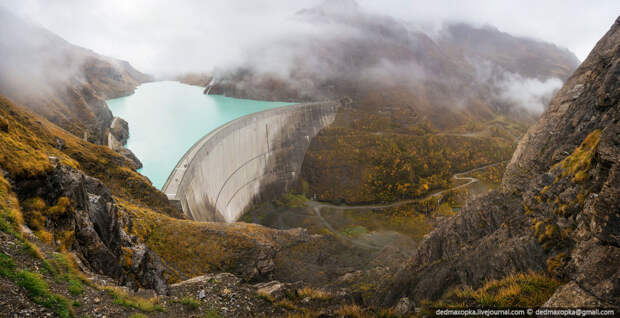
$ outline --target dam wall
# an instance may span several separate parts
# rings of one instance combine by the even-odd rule
[[[313,137],[323,128],[332,123],[335,119],[340,102],[328,102],[308,103],[276,108],[244,116],[230,122],[211,132],[192,146],[179,162],[169,177],[162,190],[170,199],[182,207],[183,212],[192,219],[202,221],[217,221],[234,222],[256,203],[273,199],[288,191],[299,173],[308,147]]]

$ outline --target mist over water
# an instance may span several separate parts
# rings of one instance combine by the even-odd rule
[[[282,102],[271,102],[237,99],[214,95],[203,95],[203,88],[170,81],[163,81],[144,84],[138,87],[134,94],[126,97],[109,100],[107,102],[114,115],[124,119],[129,123],[130,137],[126,147],[133,151],[142,162],[144,167],[139,172],[148,177],[156,188],[161,189],[167,178],[177,163],[189,148],[202,137],[221,125],[245,115],[291,104]]]

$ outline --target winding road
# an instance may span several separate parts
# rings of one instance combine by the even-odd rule
[[[432,197],[438,197],[448,191],[459,189],[480,181],[479,179],[472,177],[466,177],[464,175],[498,165],[506,161],[501,161],[495,163],[486,165],[466,171],[454,174],[452,177],[456,180],[469,180],[466,183],[430,194],[422,198],[398,201],[390,204],[380,205],[354,205],[350,206],[346,205],[335,205],[311,200],[307,202],[307,206],[310,207],[328,230],[341,239],[349,242],[360,247],[379,250],[383,247],[372,245],[352,239],[342,234],[331,226],[321,214],[321,209],[328,208],[338,210],[376,209],[386,209],[426,200]]]

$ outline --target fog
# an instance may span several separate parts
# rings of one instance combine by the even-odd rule
[[[140,70],[161,76],[189,72],[210,71],[217,67],[226,67],[242,61],[252,49],[274,40],[318,31],[294,18],[295,11],[316,5],[323,0],[252,0],[207,1],[199,0],[171,2],[160,0],[113,0],[109,1],[83,0],[48,1],[44,0],[0,0],[0,4],[23,17],[27,17],[58,34],[70,42],[93,50],[101,54],[127,60]],[[507,33],[548,41],[571,50],[582,61],[599,38],[603,35],[620,12],[620,5],[615,0],[604,0],[592,2],[569,0],[531,1],[499,1],[485,0],[451,1],[389,0],[378,1],[358,0],[359,4],[370,12],[389,15],[411,23],[431,34],[439,30],[442,24],[449,21],[462,21],[478,25],[490,24]],[[283,69],[271,63],[275,72]]]
[[[508,74],[505,80],[499,83],[499,87],[501,88],[500,97],[520,105],[531,111],[538,112],[542,111],[551,99],[552,95],[556,90],[560,89],[563,83],[559,78],[550,78],[542,81],[534,78],[524,78],[517,74]]]

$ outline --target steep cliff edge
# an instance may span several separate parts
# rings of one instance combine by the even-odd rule
[[[409,261],[384,287],[385,293],[378,297],[378,304],[393,305],[404,297],[419,304],[421,300],[437,300],[447,302],[482,304],[470,299],[453,299],[468,294],[449,292],[467,287],[482,288],[488,280],[501,280],[515,273],[540,272],[555,278],[563,284],[544,305],[548,306],[605,307],[618,307],[620,303],[620,273],[617,265],[620,260],[619,221],[620,191],[620,104],[620,17],[586,59],[551,101],[549,108],[521,141],[504,175],[501,192],[494,192],[469,202],[459,215],[445,220],[423,242]],[[524,291],[516,295],[530,297],[528,293]]]
[[[98,144],[104,144],[107,136],[107,130],[113,119],[112,114],[105,103],[106,99],[130,95],[140,83],[152,80],[150,76],[140,73],[125,61],[103,56],[91,51],[74,45],[32,22],[24,20],[1,8],[0,18],[3,22],[3,33],[0,41],[0,93],[14,101],[40,114],[49,120],[77,136]]]

